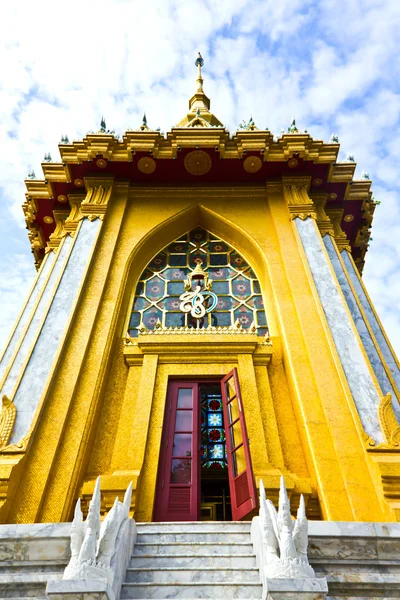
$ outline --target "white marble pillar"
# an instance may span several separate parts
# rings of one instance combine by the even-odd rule
[[[32,313],[28,321],[27,326],[21,334],[17,344],[16,344],[13,355],[5,367],[1,384],[1,394],[11,395],[19,376],[22,367],[32,351],[36,340],[39,334],[44,319],[48,311],[59,283],[60,276],[64,269],[73,241],[71,237],[67,236],[63,240],[56,254],[51,251],[50,256],[54,257],[52,260],[52,268],[35,305],[32,308]]]
[[[102,221],[98,218],[91,220],[84,218],[78,226],[71,250],[68,256],[55,293],[51,300],[49,308],[41,325],[39,334],[34,342],[34,346],[26,363],[22,369],[12,395],[17,411],[15,424],[10,443],[17,443],[29,432],[34,416],[54,369],[58,354],[61,348],[81,290],[83,280],[91,259]]]
[[[379,346],[381,352],[391,373],[398,391],[400,394],[400,368],[394,352],[388,340],[370,299],[366,291],[360,276],[349,253],[345,250],[340,254],[345,265],[351,282],[373,333]]]
[[[385,441],[379,424],[378,409],[381,398],[380,391],[356,330],[327,253],[319,231],[313,218],[309,217],[303,220],[295,217],[294,222],[300,237],[315,285],[351,392],[364,430],[377,444]]]
[[[398,420],[400,421],[400,405],[396,397],[396,394],[388,375],[387,367],[377,349],[376,340],[374,334],[367,325],[365,313],[362,306],[357,301],[354,290],[349,281],[349,274],[344,264],[340,259],[340,255],[335,242],[328,234],[323,239],[327,251],[332,263],[337,278],[358,332],[380,387],[383,395],[390,393],[392,394],[392,406]],[[347,256],[347,251],[343,251],[342,257]]]
[[[55,254],[50,251],[44,258],[20,315],[18,317],[13,330],[2,353],[0,361],[0,381],[3,377],[6,369],[24,333],[25,329],[29,323],[35,311],[37,302],[46,286],[46,282],[54,264]]]

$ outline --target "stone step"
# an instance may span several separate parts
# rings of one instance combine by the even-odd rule
[[[137,541],[141,543],[165,543],[180,542],[178,543],[195,542],[197,543],[202,542],[223,542],[229,540],[231,543],[242,542],[250,543],[250,536],[248,532],[234,531],[227,532],[219,529],[214,531],[178,532],[145,532],[147,533],[138,532]]]
[[[31,573],[57,573],[61,576],[66,566],[66,561],[64,560],[56,561],[58,560],[50,561],[20,561],[17,560],[13,561],[0,561],[0,582],[2,576],[8,574],[23,574],[27,575]]]
[[[256,561],[255,556],[248,554],[219,554],[215,555],[209,554],[202,554],[194,556],[189,556],[186,554],[166,554],[162,555],[146,554],[137,556],[133,554],[130,564],[130,568],[149,567],[159,568],[172,567],[183,567],[187,568],[208,567],[233,568],[252,568],[256,567]]]
[[[179,584],[204,583],[226,583],[231,584],[254,583],[260,583],[260,576],[258,568],[238,569],[222,568],[216,567],[200,567],[196,569],[190,569],[179,567],[169,567],[161,569],[153,568],[128,568],[125,580],[126,584],[132,582],[139,583],[153,583],[158,586],[161,583]]]
[[[59,579],[62,577],[62,573],[47,572],[35,572],[29,573],[19,572],[6,574],[0,571],[0,598],[14,598],[18,597],[27,598],[37,598],[42,597],[46,598],[46,588],[47,582],[51,579]]]
[[[228,532],[234,531],[241,532],[246,532],[250,533],[251,522],[233,522],[224,522],[220,521],[216,522],[164,522],[156,523],[152,522],[146,523],[136,523],[138,533],[155,533],[176,532],[202,532],[200,533],[211,532],[218,530]]]
[[[253,555],[253,547],[251,543],[239,542],[234,543],[226,542],[193,542],[181,543],[177,542],[167,543],[158,543],[155,539],[153,544],[147,543],[136,543],[133,552],[133,556],[148,554],[184,554],[190,556],[194,556],[202,554],[212,555],[225,554],[246,554]]]
[[[147,599],[149,598],[156,599],[182,598],[186,600],[191,598],[204,599],[211,599],[215,600],[220,599],[260,599],[262,596],[262,586],[258,583],[252,583],[232,585],[225,583],[200,582],[202,583],[180,584],[166,584],[162,583],[157,585],[141,583],[124,583],[121,592],[120,600]]]

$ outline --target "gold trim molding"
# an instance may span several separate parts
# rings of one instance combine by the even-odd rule
[[[389,392],[382,398],[378,408],[379,419],[387,444],[391,447],[399,447],[400,443],[400,427],[393,409],[391,392]]]
[[[282,177],[283,188],[291,219],[300,218],[303,220],[309,217],[317,220],[317,216],[313,202],[309,196],[308,191],[310,187],[311,178],[309,176],[299,177]]]

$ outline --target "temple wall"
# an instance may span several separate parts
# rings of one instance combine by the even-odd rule
[[[96,476],[101,474],[104,506],[110,508],[115,498],[133,479],[136,520],[151,520],[168,377],[224,375],[234,366],[238,366],[255,477],[262,477],[271,497],[278,492],[281,472],[293,498],[304,492],[314,512],[328,520],[391,520],[394,513],[382,497],[379,469],[366,452],[365,432],[379,443],[383,439],[375,413],[365,422],[366,413],[359,416],[352,398],[362,398],[368,410],[377,408],[379,387],[357,341],[354,345],[363,384],[357,390],[335,339],[332,323],[318,291],[312,257],[307,255],[311,236],[325,249],[312,220],[301,221],[297,231],[289,215],[287,200],[280,185],[255,188],[128,188],[128,183],[116,181],[113,186],[103,225],[94,226],[101,221],[84,219],[82,229],[94,234],[86,240],[95,250],[79,292],[79,302],[71,313],[49,321],[54,328],[42,329],[42,343],[50,354],[59,353],[48,391],[40,400],[40,419],[36,422],[22,472],[16,471],[9,502],[5,501],[0,518],[13,522],[58,521],[70,519],[75,498],[82,494],[84,502],[91,496]],[[199,225],[217,234],[240,252],[251,265],[260,280],[273,346],[259,345],[251,339],[221,337],[214,347],[219,352],[200,353],[190,339],[181,341],[165,336],[156,347],[146,336],[139,337],[136,345],[124,345],[128,317],[137,281],[144,267],[159,250],[184,232]],[[71,295],[86,266],[74,271],[75,287],[64,279],[65,296],[61,294],[59,304],[71,306]],[[61,337],[69,317],[68,336],[57,351],[50,331]],[[351,319],[343,302],[340,307],[343,318]],[[347,322],[346,335],[354,335],[356,329]]]

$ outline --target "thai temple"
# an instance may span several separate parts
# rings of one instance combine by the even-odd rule
[[[0,481],[0,598],[71,600],[166,599],[329,599],[400,598],[400,365],[361,279],[375,206],[368,173],[356,180],[354,157],[338,163],[339,139],[333,134],[328,144],[298,131],[295,121],[278,138],[249,119],[231,134],[213,112],[203,86],[203,58],[198,54],[196,86],[185,115],[167,134],[152,129],[144,116],[142,125],[118,137],[102,120],[100,130],[74,142],[62,137],[59,162],[46,155],[41,180],[29,173],[23,208],[37,276],[1,356]]]

